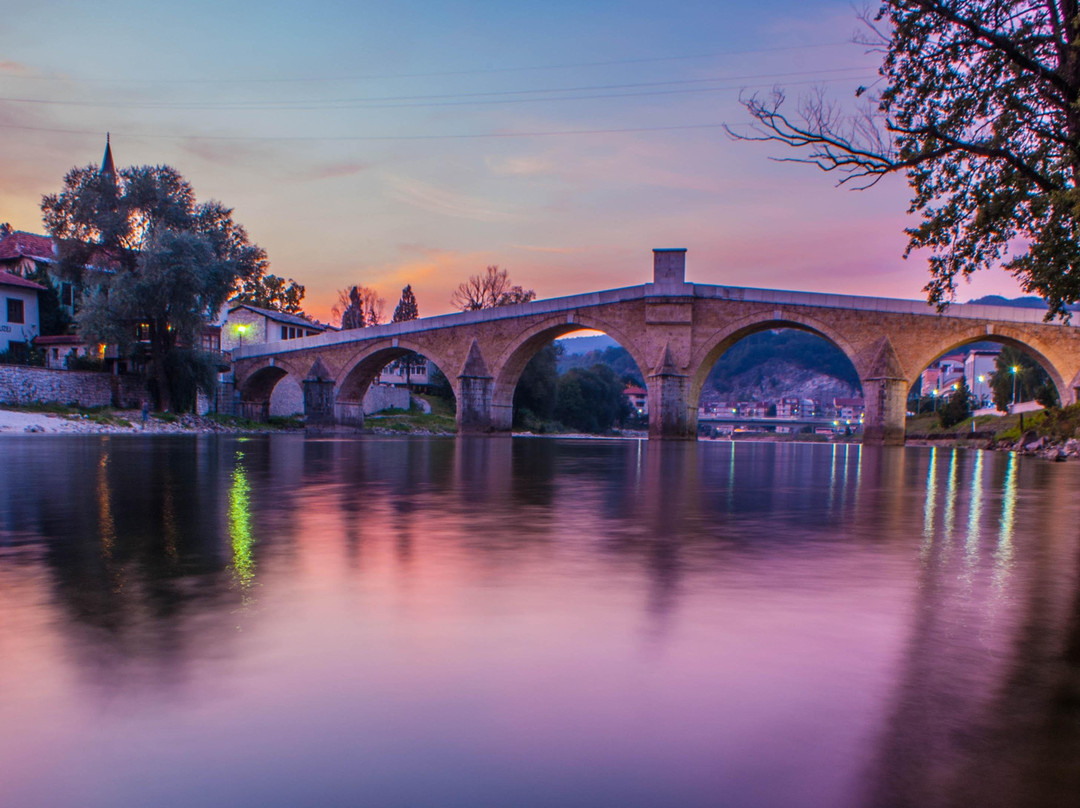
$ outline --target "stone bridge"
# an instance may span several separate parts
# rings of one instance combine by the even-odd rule
[[[654,250],[654,282],[643,285],[347,331],[324,333],[313,337],[245,346],[233,352],[236,390],[248,404],[267,404],[275,385],[288,375],[303,386],[308,421],[363,425],[361,399],[384,365],[413,351],[426,356],[446,374],[456,397],[460,432],[507,432],[511,429],[513,392],[521,373],[532,357],[551,340],[582,329],[600,330],[619,342],[632,356],[647,381],[650,438],[695,439],[699,398],[706,378],[715,361],[741,338],[766,329],[797,328],[823,336],[848,356],[861,380],[865,402],[864,443],[903,443],[906,400],[911,387],[929,363],[963,345],[988,339],[1018,347],[1030,354],[1048,371],[1064,404],[1075,402],[1080,381],[1080,328],[1043,322],[1042,310],[955,304],[943,314],[921,301],[691,284],[685,282],[685,250]]]

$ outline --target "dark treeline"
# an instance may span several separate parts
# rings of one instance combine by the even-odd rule
[[[564,429],[592,433],[603,433],[625,423],[630,414],[630,408],[623,391],[628,382],[640,383],[640,374],[634,362],[623,348],[610,348],[569,359],[578,360],[596,354],[600,360],[586,366],[576,361],[560,374],[564,359],[561,345],[553,343],[540,351],[528,364],[520,377],[514,396],[514,422],[517,427],[541,432]],[[628,362],[632,373],[622,375],[600,357],[605,357],[621,366]]]

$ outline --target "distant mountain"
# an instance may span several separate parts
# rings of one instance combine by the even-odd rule
[[[604,334],[590,336],[570,336],[557,340],[558,344],[562,346],[564,355],[569,356],[586,354],[593,351],[602,351],[607,348],[619,346],[615,340]]]
[[[772,399],[783,397],[813,398],[820,401],[854,395],[859,389],[859,382],[853,366],[840,350],[821,337],[794,329],[781,329],[752,335],[740,341],[719,358],[709,375],[702,393],[704,401]],[[597,337],[568,338],[558,341],[563,350],[557,361],[558,373],[564,373],[575,367],[587,368],[597,364],[609,365],[620,378],[634,378],[640,385],[643,372],[624,349],[607,336]],[[604,346],[579,353],[579,349],[598,344]]]
[[[976,299],[968,300],[969,304],[1001,306],[1021,308],[1026,308],[1047,309],[1048,307],[1044,300],[1036,296],[1028,296],[1016,298],[1008,298],[998,295],[988,295]]]

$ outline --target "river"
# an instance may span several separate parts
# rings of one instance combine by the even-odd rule
[[[1003,454],[938,448],[874,449],[853,445],[484,439],[313,439],[279,434],[266,437],[35,436],[2,438],[0,480],[0,805],[16,808],[224,806],[1075,806],[1080,784],[1080,466]]]

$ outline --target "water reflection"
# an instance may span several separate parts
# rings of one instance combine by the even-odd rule
[[[1079,776],[1080,568],[1076,467],[979,452],[720,442],[699,445],[503,439],[437,440],[41,438],[6,438],[0,481],[0,707],[0,805],[99,805],[221,804],[623,805],[746,805],[1072,805]]]

